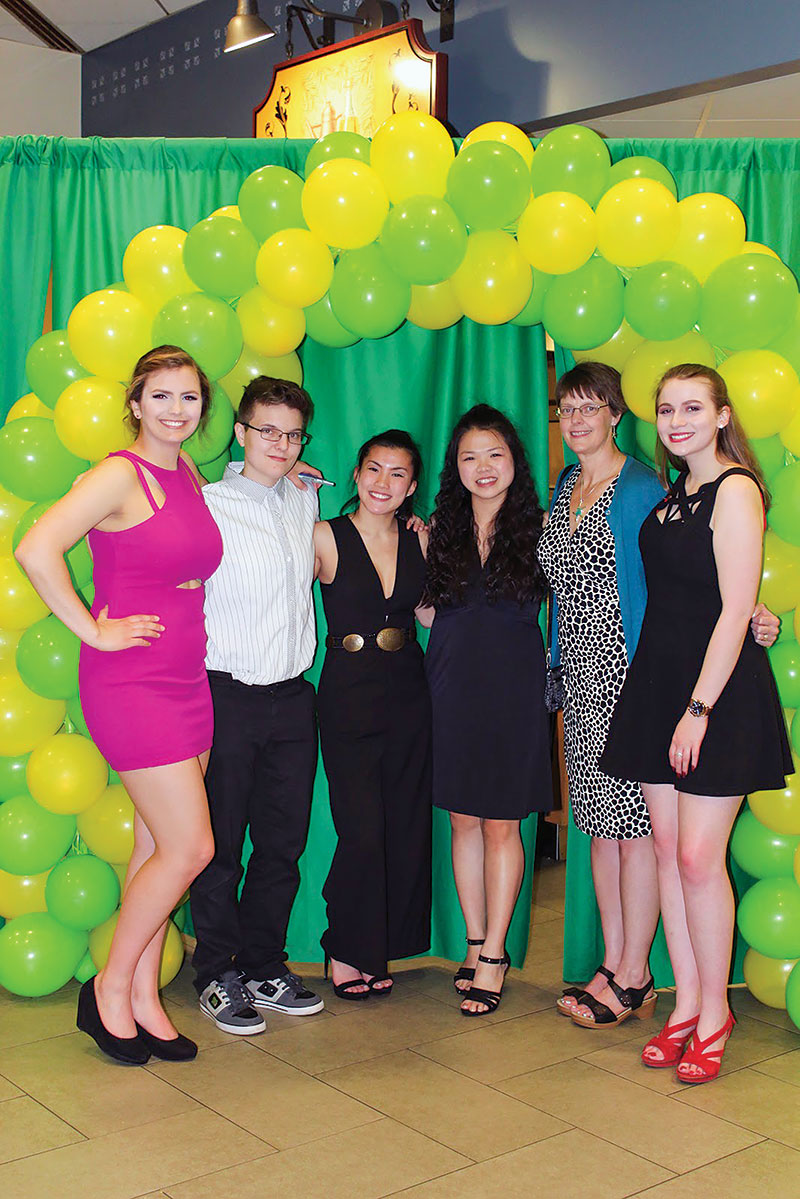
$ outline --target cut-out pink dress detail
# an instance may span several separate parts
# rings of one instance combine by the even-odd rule
[[[205,580],[218,568],[222,555],[222,537],[191,471],[181,459],[176,470],[158,467],[125,450],[115,454],[131,461],[154,512],[137,526],[114,532],[91,530],[87,537],[93,555],[95,595],[91,610],[94,617],[108,604],[110,618],[121,618],[138,614],[158,615],[165,631],[147,646],[136,646],[120,651],[102,652],[82,643],[80,654],[80,697],[85,721],[98,748],[115,771],[157,766],[189,759],[211,748],[213,729],[213,712],[205,666],[206,639],[203,609],[204,587],[186,588],[179,585],[195,579]],[[159,509],[141,467],[145,466],[164,491],[165,503]]]

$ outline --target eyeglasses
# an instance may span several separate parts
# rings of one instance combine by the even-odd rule
[[[578,406],[574,406],[556,407],[556,416],[561,420],[568,420],[573,416],[575,412],[579,412],[584,418],[591,418],[595,416],[601,408],[609,407],[609,404],[599,404],[588,402]]]
[[[274,426],[255,426],[243,421],[238,421],[242,426],[253,430],[260,434],[262,440],[274,443],[280,442],[284,436],[290,445],[303,447],[308,444],[312,438],[308,433],[298,430],[287,432]]]

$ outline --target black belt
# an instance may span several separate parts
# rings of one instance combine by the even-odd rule
[[[343,649],[348,652],[355,653],[367,647],[376,647],[387,652],[395,652],[401,649],[408,643],[415,641],[417,636],[415,626],[409,629],[386,627],[375,633],[367,634],[351,633],[341,637],[327,636],[325,643],[327,648],[336,649]]]

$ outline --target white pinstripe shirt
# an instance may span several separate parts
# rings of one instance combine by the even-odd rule
[[[283,477],[272,488],[241,476],[242,463],[230,463],[220,481],[205,486],[202,493],[223,537],[223,557],[218,569],[205,584],[205,619],[207,635],[206,668],[229,673],[236,679],[247,684],[272,684],[293,678],[310,667],[317,646],[312,591],[314,563],[313,528],[318,516],[318,500],[315,488],[300,491]]]

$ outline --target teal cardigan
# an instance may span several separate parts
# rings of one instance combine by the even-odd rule
[[[641,629],[647,598],[644,571],[639,546],[639,533],[646,516],[664,496],[664,488],[655,473],[636,459],[628,456],[621,471],[607,515],[608,522],[614,537],[617,582],[628,663],[633,659]],[[558,665],[560,658],[558,643],[558,606],[553,594],[553,615],[550,636],[550,665]],[[579,466],[569,466],[559,475],[550,508],[551,513],[565,482]]]

